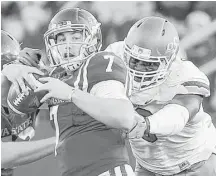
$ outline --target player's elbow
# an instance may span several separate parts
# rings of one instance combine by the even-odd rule
[[[188,110],[190,119],[192,119],[199,111],[202,103],[203,97],[200,95],[194,95],[190,94],[188,95],[177,95],[174,97],[174,101],[175,103],[180,105],[184,107]]]

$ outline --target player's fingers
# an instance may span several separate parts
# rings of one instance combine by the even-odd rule
[[[35,56],[36,54],[37,62],[38,64],[40,60],[41,60],[43,52],[42,54],[42,51],[39,49],[33,49],[34,53]],[[34,55],[29,54],[32,56]]]
[[[40,80],[38,81],[45,82],[49,82],[53,80],[53,78],[49,77],[43,77],[38,79]]]
[[[20,89],[19,85],[17,81],[14,81],[13,83],[16,93],[18,94],[22,93],[20,91]]]
[[[20,78],[17,78],[17,81],[19,86],[21,90],[21,92],[24,92],[26,88],[24,81],[22,77],[18,77]]]
[[[29,56],[29,52],[30,48],[26,48],[22,49],[19,53],[19,58],[18,56],[19,61],[25,64],[26,65],[30,66],[34,66],[37,64],[33,62],[36,62],[32,60],[34,60],[34,58],[31,58],[30,54]]]
[[[22,50],[25,50],[25,52],[31,55],[32,54],[37,53],[42,54],[42,51],[39,49],[27,48],[27,47]]]
[[[25,81],[29,84],[30,88],[34,89],[33,90],[37,88],[37,86],[35,84],[33,80],[29,75],[30,74],[28,74],[24,75],[24,77]]]
[[[40,101],[42,103],[43,103],[48,99],[52,97],[52,94],[51,93],[47,93]]]
[[[30,51],[28,53],[32,61],[34,61],[34,64],[35,62],[38,66],[40,59],[41,61],[42,55],[42,51],[38,49],[30,49]]]
[[[20,85],[21,93],[22,91],[25,95],[29,95],[29,90],[26,85],[24,81],[25,79],[25,77],[21,77],[23,78],[18,78],[17,80],[19,87]]]
[[[37,67],[38,67],[38,64],[31,59],[31,57],[27,57],[23,56],[21,57],[19,57],[19,61],[25,64],[26,65]]]
[[[25,65],[32,66],[34,65],[29,61],[29,59],[23,56],[19,56],[17,57],[19,61],[20,62]]]
[[[46,83],[42,85],[43,86],[38,87],[33,91],[35,92],[46,91],[50,91],[49,84]]]
[[[20,53],[19,55],[24,56],[25,56],[29,57],[30,55],[30,59],[37,63],[39,63],[39,62],[42,57],[42,51],[39,49],[28,48],[24,48]]]
[[[42,75],[43,77],[44,73],[38,69],[34,67],[28,67],[28,73],[34,73],[40,75]]]

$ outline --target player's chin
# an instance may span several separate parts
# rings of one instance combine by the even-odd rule
[[[135,81],[139,83],[141,82],[142,78],[140,77],[135,76],[134,78],[134,82]]]

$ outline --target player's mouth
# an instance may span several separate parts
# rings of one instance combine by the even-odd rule
[[[142,77],[135,76],[134,79],[136,82],[141,82],[142,81]],[[143,81],[151,81],[152,77],[144,77]]]
[[[134,79],[136,82],[141,82],[142,78],[140,77],[135,76]]]
[[[71,57],[69,58],[73,57],[77,56],[71,53],[64,53],[64,58],[66,58]]]

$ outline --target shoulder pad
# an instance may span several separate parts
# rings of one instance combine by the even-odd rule
[[[183,92],[182,93],[184,92],[184,94],[197,94],[205,96],[209,96],[210,94],[209,81],[206,75],[197,68],[192,62],[188,61],[186,61],[178,60],[174,62],[172,67],[171,68],[171,72],[168,78],[165,83],[168,87],[178,87],[178,89],[182,89]]]
[[[123,58],[123,54],[124,42],[122,41],[118,41],[120,42],[116,42],[109,45],[105,50],[105,51],[112,52],[114,53],[122,59]]]
[[[103,51],[95,54],[86,60],[84,64],[77,70],[75,72],[72,78],[71,78],[66,82],[70,85],[76,88],[80,88],[82,90],[90,92],[91,88],[98,83],[103,81],[114,80],[118,81],[124,84],[125,84],[126,81],[127,71],[126,67],[123,61],[117,56],[114,53],[110,52]]]
[[[93,86],[98,83],[104,81],[110,80],[114,80],[122,82],[124,84],[125,84],[127,72],[127,70],[124,63],[121,58],[120,58],[113,53],[104,51],[105,52],[100,52],[96,54],[92,57],[90,58],[89,63],[87,60],[87,78],[89,83],[88,90],[89,92]]]

